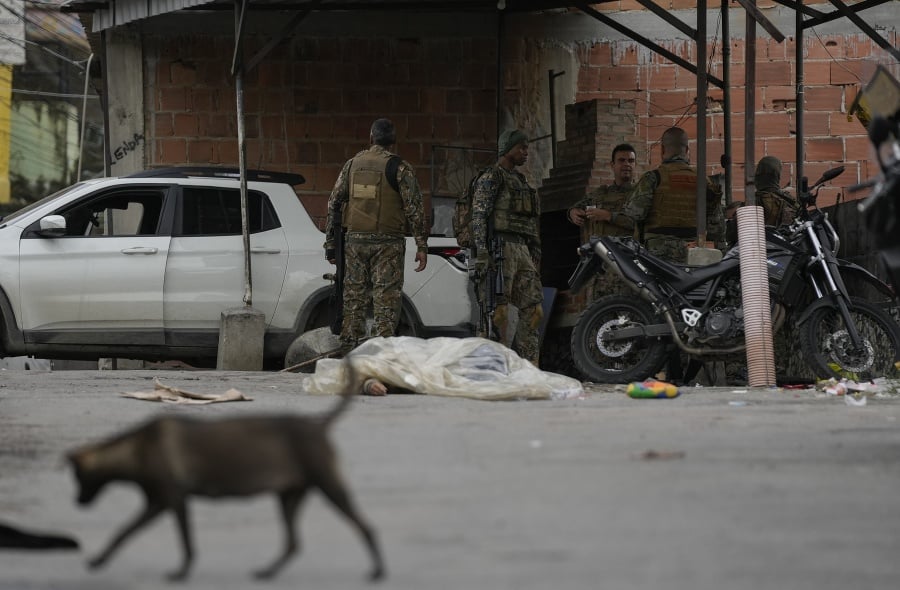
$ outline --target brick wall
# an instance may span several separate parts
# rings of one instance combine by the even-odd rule
[[[299,172],[307,179],[297,192],[312,215],[321,222],[325,215],[327,197],[345,161],[367,145],[369,128],[374,119],[387,116],[396,123],[398,134],[397,152],[416,168],[419,183],[426,194],[430,191],[429,161],[432,144],[450,144],[493,148],[496,144],[496,44],[483,39],[393,39],[315,38],[303,37],[282,44],[244,78],[245,128],[248,167]],[[195,36],[181,38],[150,36],[144,46],[153,79],[152,103],[148,105],[148,166],[184,164],[238,165],[234,80],[229,72],[233,45],[232,36]],[[248,38],[245,55],[254,55],[269,38]]]
[[[861,32],[842,35],[814,36],[804,39],[804,127],[805,149],[804,175],[814,181],[825,168],[844,163],[848,170],[820,194],[820,205],[827,205],[861,196],[847,193],[846,187],[864,180],[877,172],[868,165],[870,153],[865,128],[854,118],[848,122],[847,112],[859,90],[869,81],[878,63],[892,63],[890,56]],[[637,132],[650,157],[639,164],[640,171],[658,166],[660,151],[654,147],[664,129],[676,124],[686,129],[691,137],[692,154],[696,154],[696,78],[691,73],[630,41],[593,43],[579,75],[578,102],[597,98],[634,101],[637,118]],[[755,151],[757,160],[765,154],[782,158],[785,166],[781,183],[796,186],[796,134],[797,122],[794,59],[795,47],[792,38],[780,43],[760,37],[757,43],[757,80],[756,103],[753,109],[756,119]],[[744,152],[745,90],[744,86],[745,46],[743,39],[731,39],[732,152],[735,200],[743,200],[745,171]],[[723,91],[711,86],[708,99],[707,158],[710,174],[721,172],[718,159],[724,150],[724,132]],[[667,49],[695,63],[693,44],[659,42]],[[721,51],[713,57],[712,75],[722,78]],[[893,45],[897,45],[897,31],[881,31]],[[628,0],[603,6],[608,9],[636,4]]]
[[[398,125],[398,152],[415,166],[424,192],[430,194],[432,176],[429,168],[432,145],[494,148],[496,139],[496,42],[491,38],[448,37],[413,38],[296,37],[280,45],[244,80],[248,166],[299,172],[308,179],[298,192],[313,216],[322,221],[327,196],[344,161],[366,145],[371,120],[386,115]],[[147,166],[189,163],[237,165],[234,85],[229,70],[233,48],[233,36],[148,34],[144,40],[146,76],[153,79],[147,97]],[[639,156],[638,173],[658,165],[657,139],[666,127],[679,123],[695,139],[695,76],[631,41],[574,42],[566,47],[580,63],[566,75],[578,78],[571,92],[577,104],[597,99],[627,106],[629,113],[597,128],[593,145],[582,155],[605,161],[617,137],[631,135]],[[847,172],[819,196],[823,205],[853,197],[842,188],[873,176],[864,128],[856,121],[847,121],[845,112],[875,66],[886,54],[860,33],[804,39],[806,83],[805,105],[806,175],[812,177],[837,161],[849,164]],[[779,44],[761,37],[758,43],[755,157],[771,153],[785,161],[784,183],[794,185],[796,112],[792,39]],[[544,98],[545,71],[537,71],[541,56],[559,50],[560,42],[546,43],[555,32],[547,29],[545,38],[512,36],[504,43],[503,125],[517,125],[536,136],[547,133],[549,112]],[[731,41],[734,198],[743,199],[744,159],[744,41]],[[719,172],[719,156],[724,150],[722,90],[710,88],[707,144],[710,174]],[[552,181],[553,174],[547,177],[549,145],[539,142],[528,160],[536,186]],[[693,42],[657,42],[690,61],[697,61]],[[605,10],[633,10],[641,7],[635,0],[599,4]],[[245,55],[254,55],[269,37],[247,37]],[[587,187],[607,181],[605,166],[594,166]],[[694,1],[672,0],[661,5],[671,9],[693,7]],[[713,59],[712,74],[722,77],[719,53]],[[559,161],[568,161],[570,147],[559,144]],[[896,31],[885,31],[890,42],[897,45]],[[546,205],[562,207],[562,196]]]

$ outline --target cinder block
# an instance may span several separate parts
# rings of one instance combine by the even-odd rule
[[[217,370],[248,371],[260,371],[263,367],[263,353],[265,322],[265,315],[260,311],[248,306],[229,308],[222,312],[217,357]]]

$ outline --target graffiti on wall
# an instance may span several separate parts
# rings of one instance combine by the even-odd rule
[[[125,158],[128,154],[136,151],[145,141],[145,136],[140,133],[134,132],[131,139],[123,140],[120,145],[113,150],[112,155],[113,156],[112,165]]]

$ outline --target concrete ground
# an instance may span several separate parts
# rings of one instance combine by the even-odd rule
[[[360,506],[381,536],[389,572],[384,589],[505,589],[830,590],[895,588],[900,577],[900,393],[871,396],[861,408],[818,391],[757,388],[687,388],[674,400],[632,400],[621,387],[590,386],[582,399],[540,402],[488,402],[417,395],[358,398],[335,427],[334,439],[342,455],[342,467]],[[188,371],[0,371],[0,521],[34,529],[69,533],[79,539],[83,551],[46,553],[0,550],[0,589],[138,589],[163,587],[163,573],[174,568],[180,555],[172,519],[166,516],[139,535],[101,572],[87,572],[83,564],[140,505],[140,496],[128,485],[113,486],[85,511],[74,506],[72,477],[60,458],[69,449],[119,431],[161,411],[211,417],[256,412],[319,412],[335,400],[302,392],[297,374]],[[215,502],[198,499],[191,508],[199,552],[189,584],[195,588],[246,588],[258,585],[247,574],[276,555],[281,539],[275,503],[269,498]],[[315,494],[300,517],[304,551],[268,588],[362,589],[369,561],[355,533]],[[208,394],[236,388],[255,400],[202,406],[171,405],[125,399],[119,393],[151,389],[153,380]]]

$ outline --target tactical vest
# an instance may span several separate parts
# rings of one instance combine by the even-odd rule
[[[499,193],[496,198],[493,207],[494,231],[502,233],[509,233],[522,235],[530,238],[539,239],[539,218],[540,210],[538,205],[536,191],[530,187],[521,175],[499,168],[504,177]]]
[[[349,188],[349,200],[343,223],[349,232],[379,233],[395,235],[403,235],[407,233],[407,223],[401,195],[389,185],[385,172],[391,153],[366,150],[354,156],[350,169]]]
[[[612,212],[617,212],[621,210],[628,196],[633,188],[633,184],[626,187],[619,187],[615,185],[603,185],[592,195],[591,203],[599,208],[608,210]],[[589,221],[582,227],[582,241],[586,243],[591,236],[624,236],[634,234],[633,230],[627,230],[608,221]]]
[[[764,225],[776,226],[787,225],[794,221],[796,214],[796,206],[794,202],[790,197],[782,198],[781,193],[765,190],[756,192],[756,198],[758,203],[763,207],[764,213]]]
[[[674,162],[662,163],[657,170],[661,181],[654,192],[652,209],[645,222],[645,233],[668,233],[664,231],[655,232],[655,230],[670,228],[696,228],[697,174],[687,162]]]

